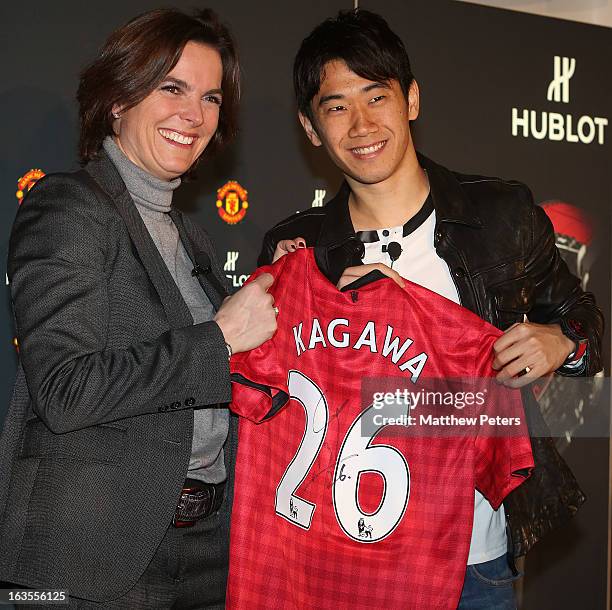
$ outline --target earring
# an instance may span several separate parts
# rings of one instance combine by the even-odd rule
[[[113,112],[111,113],[113,118],[115,119],[119,119],[120,117],[120,113],[118,112]]]

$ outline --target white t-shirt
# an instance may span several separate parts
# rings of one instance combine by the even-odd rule
[[[404,226],[357,233],[365,243],[365,255],[362,261],[366,264],[380,262],[390,266],[406,279],[429,289],[459,304],[459,296],[446,262],[436,254],[433,242],[436,217],[429,200],[420,212]],[[506,553],[507,549],[507,540],[505,530],[505,514],[503,505],[495,512],[485,497],[475,489],[475,513],[468,561],[468,565],[490,561]],[[403,250],[398,259],[392,263],[388,253],[383,251],[390,242],[398,242]]]

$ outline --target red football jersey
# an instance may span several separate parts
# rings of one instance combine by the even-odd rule
[[[491,420],[458,423],[455,417],[466,413],[464,392],[461,404],[424,409],[416,395],[439,380],[492,378],[492,344],[502,333],[466,309],[418,285],[407,282],[404,290],[388,278],[378,278],[343,292],[336,289],[317,268],[312,250],[305,249],[281,258],[275,265],[260,268],[253,277],[265,271],[276,277],[270,292],[279,310],[276,336],[255,350],[232,356],[233,410],[241,415],[231,531],[230,567],[227,604],[228,608],[331,609],[443,609],[457,607],[464,577],[472,527],[475,487],[496,507],[529,473],[533,460],[519,392],[505,389],[503,413],[512,432],[491,432]],[[387,390],[399,381],[405,384],[388,405],[379,389]],[[406,401],[406,387],[415,392]]]

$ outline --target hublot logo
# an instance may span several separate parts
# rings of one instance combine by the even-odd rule
[[[233,287],[238,287],[242,286],[249,276],[248,274],[236,274],[236,264],[239,257],[239,251],[228,251],[226,261],[224,264],[224,271],[232,273],[226,273],[226,277],[229,279]]]
[[[577,119],[570,113],[563,113],[525,109],[520,110],[514,106],[512,110],[512,135],[517,136],[521,135],[526,138],[533,138],[537,140],[563,141],[574,143],[590,144],[595,141],[600,145],[604,145],[608,119],[604,117],[592,117],[588,115],[583,115]],[[547,101],[570,104],[570,81],[576,71],[576,58],[554,56],[554,74],[547,91]]]

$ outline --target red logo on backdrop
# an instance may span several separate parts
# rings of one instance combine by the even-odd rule
[[[24,197],[39,179],[45,176],[45,173],[40,169],[31,169],[19,179],[17,184],[18,188],[16,195],[20,206]]]
[[[566,236],[576,241],[577,244],[583,245],[588,245],[591,241],[593,233],[593,229],[591,220],[583,210],[571,204],[564,202],[555,200],[542,203],[542,207],[553,224],[555,234]]]
[[[247,190],[242,187],[237,181],[228,181],[224,186],[218,189],[216,205],[220,216],[226,223],[233,225],[241,221],[246,214],[246,211],[249,205],[247,199]]]

